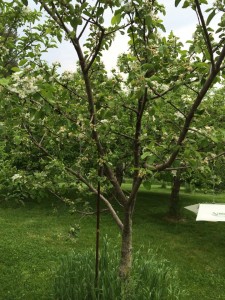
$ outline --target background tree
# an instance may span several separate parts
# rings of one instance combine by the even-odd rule
[[[223,165],[224,147],[224,124],[223,120],[224,100],[221,96],[221,90],[223,90],[223,80],[218,88],[212,89],[201,106],[201,110],[198,113],[192,127],[190,127],[189,137],[186,141],[191,143],[186,149],[183,156],[183,164],[184,168],[180,175],[180,182],[185,182],[190,186],[200,189],[204,191],[209,190],[211,191],[222,186],[222,175],[219,165]],[[174,189],[177,191],[172,190],[171,201],[170,207],[174,208],[169,213],[169,217],[179,218],[180,214],[180,210],[178,205],[179,193],[179,189]],[[174,184],[178,180],[176,172],[174,173]],[[195,147],[195,151],[193,151],[193,147]]]

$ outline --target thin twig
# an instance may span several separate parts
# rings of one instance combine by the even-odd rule
[[[200,0],[195,0],[195,2],[197,10],[197,15],[198,15],[200,19],[200,23],[203,29],[206,45],[208,49],[210,57],[212,68],[214,71],[215,69],[215,64],[214,60],[213,51],[211,43],[210,38],[206,25],[199,1]]]

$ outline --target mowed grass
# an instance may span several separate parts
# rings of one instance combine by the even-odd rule
[[[8,300],[21,299],[52,299],[54,276],[61,256],[73,250],[81,252],[90,247],[94,247],[95,241],[95,216],[71,215],[63,204],[52,199],[42,203],[26,203],[25,206],[19,205],[0,205],[0,299]],[[183,299],[225,299],[224,287],[225,283],[225,223],[195,222],[195,215],[190,212],[183,210],[184,220],[178,223],[167,221],[164,217],[167,210],[170,189],[163,190],[156,186],[149,192],[142,188],[139,194],[134,216],[133,240],[135,252],[144,244],[145,249],[152,248],[157,252],[159,257],[166,258],[178,273],[182,289],[186,290],[186,294]],[[104,212],[101,217],[101,237],[107,234],[113,243],[121,243],[118,229],[110,215]],[[217,202],[225,202],[225,195],[216,196],[197,194],[181,194],[182,207],[191,204],[216,201]],[[80,232],[78,238],[71,237],[68,230],[76,224],[80,224]],[[145,250],[142,250],[141,255],[145,256]]]

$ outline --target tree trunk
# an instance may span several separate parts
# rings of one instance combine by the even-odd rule
[[[121,186],[123,181],[124,167],[123,163],[119,163],[116,165],[115,172],[114,170],[116,178],[120,186]],[[115,188],[113,187],[110,191],[110,200],[118,199],[119,197],[119,196]]]
[[[124,168],[124,164],[122,163],[118,163],[116,166],[115,174],[118,182],[120,185],[121,187],[123,180]]]
[[[120,270],[120,274],[121,278],[125,280],[125,279],[129,277],[130,272],[132,264],[132,217],[131,208],[129,207],[130,208],[125,208],[125,214],[124,221],[123,225],[124,225],[122,232],[122,240],[121,251]]]
[[[180,210],[180,199],[179,195],[181,183],[181,172],[179,171],[178,170],[176,176],[173,177],[173,183],[172,188],[169,205],[169,209],[168,216],[169,218],[178,219],[181,217]]]
[[[167,185],[166,187],[166,182],[163,180],[161,183],[161,188],[166,189]]]

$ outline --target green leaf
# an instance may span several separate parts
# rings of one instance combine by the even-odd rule
[[[32,58],[36,57],[34,56],[36,55],[32,52],[30,52],[26,55]]]
[[[157,25],[158,29],[159,28],[164,32],[166,32],[166,29],[163,24],[159,23]]]
[[[70,20],[70,22],[71,26],[75,29],[77,26],[82,24],[82,19],[77,17],[74,17],[74,18]]]
[[[47,28],[46,30],[46,34],[48,34],[52,33],[52,28]]]
[[[22,3],[26,6],[28,6],[28,0],[22,0]]]
[[[146,159],[145,158],[152,155],[152,153],[150,152],[144,152],[141,157],[142,159]]]
[[[161,45],[159,47],[159,52],[160,54],[164,54],[164,47],[165,46]]]
[[[121,13],[114,15],[111,20],[111,24],[114,25],[118,25],[121,21]]]
[[[151,27],[152,25],[152,21],[153,23],[152,18],[150,15],[147,15],[145,19],[145,22],[148,27]]]
[[[186,8],[189,7],[189,1],[185,1],[182,7],[182,8]]]
[[[219,141],[217,137],[215,136],[211,136],[211,140],[216,143],[220,142]]]
[[[199,109],[196,111],[196,115],[203,115],[205,113],[205,109]]]
[[[209,65],[207,63],[203,62],[197,62],[196,64],[195,62],[195,67],[203,69],[208,69],[209,67]]]
[[[20,70],[20,68],[18,67],[12,67],[11,70],[15,72],[19,72]]]
[[[19,66],[23,66],[27,61],[27,59],[23,59],[19,62]]]
[[[145,181],[144,183],[143,181],[143,187],[147,190],[151,190],[151,185],[153,184],[149,181]]]
[[[97,18],[98,17],[103,14],[104,10],[104,8],[102,7],[98,7],[96,14]]]
[[[175,0],[175,7],[177,7],[181,1],[182,0]]]
[[[209,24],[214,17],[216,13],[215,8],[209,15],[206,22],[206,25],[210,25]]]
[[[14,142],[17,146],[18,145],[21,143],[21,136],[15,136],[14,138]]]
[[[59,32],[56,33],[57,38],[60,43],[62,42],[62,34]]]
[[[7,86],[9,84],[10,80],[9,78],[0,78],[0,85],[5,86]]]
[[[52,89],[45,89],[41,90],[41,93],[42,97],[46,98],[46,100],[47,98],[49,102],[52,103],[53,94],[51,90]]]
[[[36,120],[41,119],[45,119],[43,118],[47,115],[46,114],[44,111],[40,110],[41,111],[37,111],[34,115],[34,119]]]
[[[150,63],[146,63],[141,66],[144,71],[150,71],[154,70],[154,65]]]

